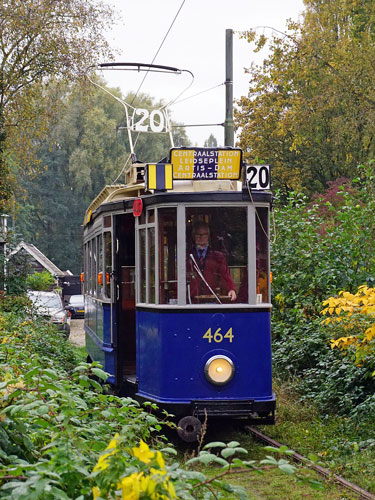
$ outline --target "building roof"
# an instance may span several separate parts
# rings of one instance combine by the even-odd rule
[[[28,244],[23,241],[21,241],[13,251],[8,255],[8,259],[23,249],[26,252],[38,262],[44,268],[54,276],[63,276],[72,273],[62,271],[51,261],[36,247],[32,244]]]

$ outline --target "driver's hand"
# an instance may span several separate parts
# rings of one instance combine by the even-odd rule
[[[234,290],[230,290],[228,293],[229,298],[230,296],[231,301],[235,301],[237,297],[236,292]]]

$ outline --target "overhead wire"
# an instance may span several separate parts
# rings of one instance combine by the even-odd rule
[[[161,49],[174,24],[186,0],[183,0],[181,5],[176,14],[163,39],[151,63],[152,64],[153,64]],[[144,82],[148,75],[149,71],[146,71],[146,72],[133,98],[131,103],[132,105],[137,96]]]
[[[219,84],[197,93],[187,97],[178,101],[175,100],[173,103],[175,105],[200,95],[215,89],[226,84],[223,82]]]
[[[186,0],[183,0],[176,14],[165,35],[150,64],[153,64],[161,49],[173,26]],[[137,90],[132,99],[131,103],[127,103],[131,108],[136,109],[132,105],[134,102],[150,70],[147,70]],[[127,160],[116,178],[113,183],[117,182],[117,181],[126,169],[127,165],[128,165],[131,158],[130,154]],[[137,143],[140,133],[138,133],[134,143],[134,148]],[[182,94],[179,94],[178,98]]]

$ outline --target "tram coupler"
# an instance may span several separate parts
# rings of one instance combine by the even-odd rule
[[[193,416],[185,416],[178,422],[177,431],[178,435],[183,441],[187,442],[191,442],[198,441],[201,435],[202,425],[201,421],[197,418]]]

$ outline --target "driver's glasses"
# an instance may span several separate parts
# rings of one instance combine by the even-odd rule
[[[197,232],[196,234],[195,232],[195,237],[202,238],[204,238],[208,236],[208,232]]]

